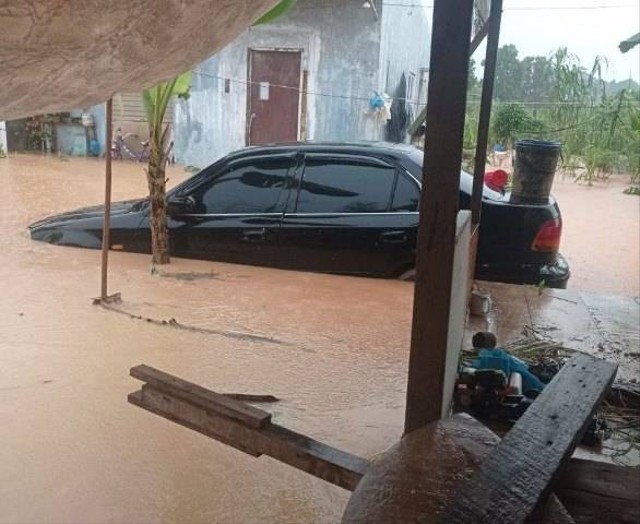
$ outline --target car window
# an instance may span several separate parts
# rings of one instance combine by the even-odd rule
[[[309,158],[306,162],[298,197],[297,208],[297,213],[364,213],[383,212],[387,211],[395,174],[395,167],[387,166],[360,161],[332,159],[317,159]]]
[[[294,161],[290,158],[281,158],[269,160],[264,159],[244,162],[234,166],[210,182],[195,190],[193,196],[195,200],[195,212],[209,214],[245,214],[281,212],[284,204],[280,197],[287,178],[288,170],[293,167]]]
[[[406,173],[399,173],[397,184],[394,193],[391,209],[392,212],[417,212],[420,193],[416,184]]]

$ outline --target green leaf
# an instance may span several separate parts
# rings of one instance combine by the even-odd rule
[[[173,88],[173,95],[180,97],[185,97],[189,92],[191,87],[192,81],[192,71],[188,71],[180,75],[175,79],[176,81]]]
[[[296,0],[282,0],[274,7],[260,18],[253,24],[254,26],[268,23],[272,22],[284,14],[288,12],[295,3]]]
[[[162,126],[169,103],[173,96],[187,97],[191,86],[192,76],[192,72],[189,71],[178,76],[143,91],[142,96],[148,123],[150,135],[156,144],[161,145],[163,132]]]

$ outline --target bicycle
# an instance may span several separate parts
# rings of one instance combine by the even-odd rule
[[[124,154],[131,160],[135,160],[140,163],[149,161],[149,141],[139,141],[138,135],[131,133],[123,134],[121,129],[118,128],[115,135],[115,139],[112,141],[111,152],[111,158],[115,160],[124,160]],[[135,138],[139,145],[140,151],[136,152],[127,142]]]

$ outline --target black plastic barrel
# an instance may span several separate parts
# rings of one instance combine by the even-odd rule
[[[561,144],[557,142],[534,140],[523,140],[516,142],[516,157],[513,176],[510,201],[516,203],[546,204],[549,197],[558,161],[561,151]]]

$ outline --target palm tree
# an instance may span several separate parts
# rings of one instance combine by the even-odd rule
[[[149,158],[146,170],[151,210],[150,224],[152,245],[152,264],[165,264],[170,263],[168,234],[166,216],[166,181],[165,170],[169,157],[171,145],[167,143],[169,126],[164,124],[165,113],[173,96],[187,98],[191,82],[191,72],[187,72],[144,91],[142,96],[146,112],[149,131]]]

